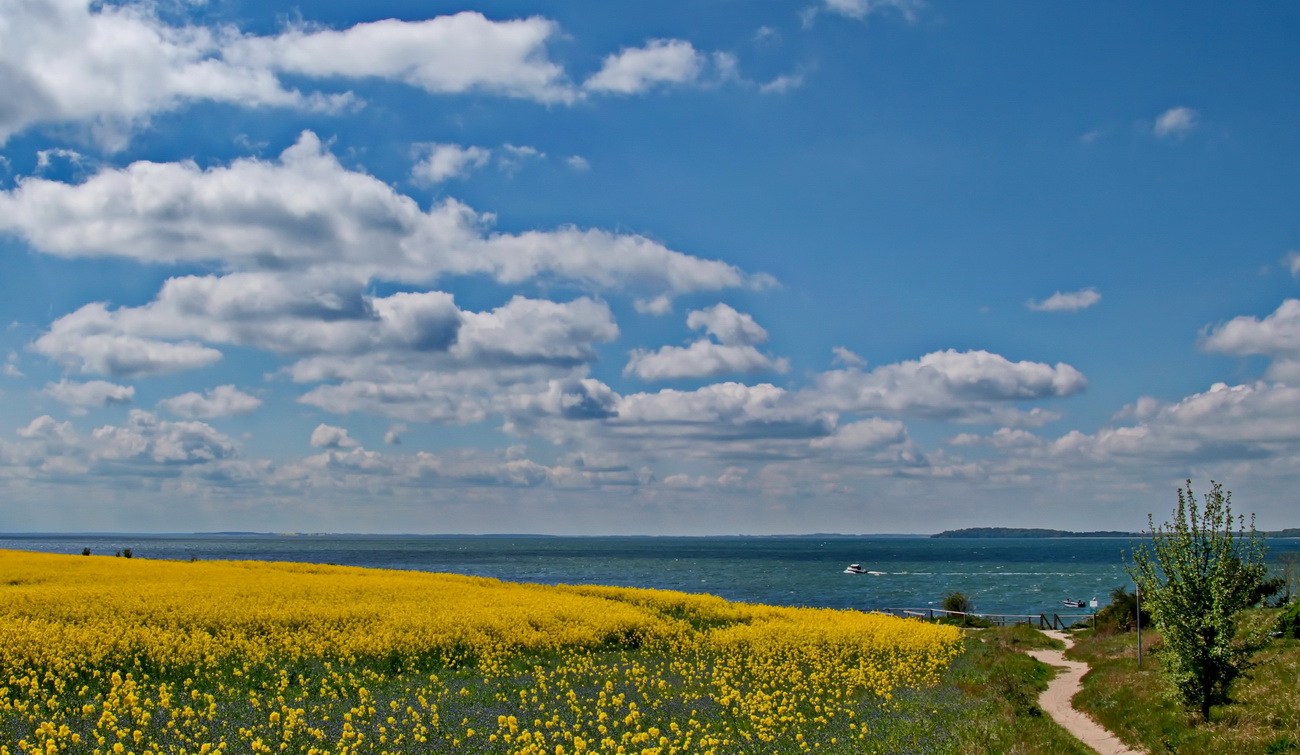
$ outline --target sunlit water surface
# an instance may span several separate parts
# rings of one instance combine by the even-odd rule
[[[925,537],[622,537],[238,535],[55,535],[0,535],[0,549],[78,554],[88,547],[96,555],[109,555],[130,547],[135,558],[310,562],[473,575],[521,582],[616,585],[709,593],[731,600],[772,604],[864,609],[933,607],[950,591],[960,591],[972,598],[979,612],[1009,614],[1078,613],[1062,606],[1065,599],[1099,599],[1103,606],[1115,586],[1132,584],[1124,571],[1125,555],[1135,544],[1128,539],[940,539]],[[1270,561],[1283,552],[1300,551],[1299,539],[1270,539]],[[851,575],[842,572],[851,562],[877,574]]]

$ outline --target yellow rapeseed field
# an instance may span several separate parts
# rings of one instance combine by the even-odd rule
[[[731,603],[712,596],[623,588],[526,585],[462,576],[314,565],[252,562],[171,562],[0,551],[0,753],[424,753],[428,752],[573,753],[680,753],[852,751],[873,740],[867,714],[887,709],[898,690],[931,685],[960,649],[958,630],[851,611],[785,608]]]

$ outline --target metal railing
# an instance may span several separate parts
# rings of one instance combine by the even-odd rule
[[[1051,614],[1041,613],[1036,615],[1026,614],[996,614],[955,611],[927,607],[927,608],[875,608],[874,612],[885,613],[901,617],[933,621],[946,616],[953,617],[969,617],[990,623],[995,626],[1004,626],[1020,624],[1034,625],[1041,629],[1065,629],[1081,620],[1092,620],[1095,628],[1095,614]]]

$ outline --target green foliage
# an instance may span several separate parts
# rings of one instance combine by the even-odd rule
[[[941,604],[944,611],[949,611],[967,613],[973,611],[974,607],[973,603],[969,597],[958,591],[947,593]]]
[[[1300,640],[1274,640],[1252,657],[1251,669],[1233,686],[1233,703],[1215,709],[1215,717],[1208,725],[1187,710],[1170,694],[1161,669],[1169,654],[1149,651],[1138,668],[1133,634],[1121,635],[1079,637],[1066,657],[1088,662],[1093,670],[1083,678],[1083,689],[1074,699],[1075,707],[1086,712],[1135,749],[1162,755],[1207,755],[1300,752],[1300,685],[1295,684],[1300,663]],[[1249,609],[1242,614],[1239,632],[1248,634],[1256,623],[1272,625],[1278,611]],[[1142,632],[1148,650],[1160,644],[1159,633]]]
[[[1043,633],[1030,624],[1017,624],[998,628],[993,632],[988,633],[988,642],[996,642],[999,646],[1019,651],[1024,651],[1032,649],[1044,649],[1065,650],[1065,645],[1061,640],[1055,639]]]
[[[942,720],[949,710],[937,704],[931,718],[942,727],[956,731],[959,741],[956,751],[962,753],[1019,753],[1023,755],[1082,755],[1093,752],[1046,716],[1038,705],[1038,697],[1052,675],[1051,668],[1027,656],[1022,650],[1032,647],[1064,647],[1026,624],[967,633],[965,652],[951,665],[944,678],[944,687],[959,690],[967,707],[952,719]],[[936,752],[935,748],[926,743],[915,752]]]
[[[991,622],[978,616],[971,615],[975,608],[973,601],[963,593],[958,591],[953,591],[946,595],[941,604],[942,609],[953,613],[938,618],[939,623],[948,624],[964,627],[987,627],[992,626]]]
[[[1286,582],[1284,578],[1279,576],[1263,580],[1257,588],[1251,598],[1250,605],[1265,607],[1280,607],[1288,601],[1282,596],[1286,588]],[[1270,602],[1270,598],[1276,599]]]
[[[1136,594],[1128,592],[1127,588],[1122,585],[1117,587],[1110,593],[1111,603],[1097,612],[1095,619],[1096,632],[1103,635],[1132,631],[1137,628],[1138,607]],[[1152,622],[1150,613],[1145,606],[1141,611],[1142,626],[1150,626]]]
[[[1291,602],[1281,613],[1278,617],[1276,627],[1276,631],[1280,632],[1283,637],[1291,639],[1300,639],[1300,602]]]
[[[1148,608],[1163,638],[1162,662],[1166,675],[1186,707],[1198,711],[1203,721],[1208,721],[1212,705],[1228,702],[1228,688],[1247,666],[1251,649],[1235,641],[1237,613],[1251,604],[1265,575],[1265,546],[1256,533],[1252,519],[1248,534],[1242,517],[1232,518],[1230,493],[1211,480],[1212,491],[1204,496],[1204,509],[1198,507],[1189,479],[1185,490],[1179,489],[1174,521],[1157,527],[1149,516],[1152,542],[1135,547],[1128,573],[1139,586],[1144,607]]]

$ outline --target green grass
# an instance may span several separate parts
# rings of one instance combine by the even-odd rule
[[[943,686],[958,690],[967,704],[964,713],[955,723],[959,733],[958,751],[964,753],[1003,753],[1085,755],[1092,752],[1049,718],[1038,706],[1037,699],[1054,673],[1049,667],[1024,654],[1024,650],[1038,648],[1061,648],[1062,644],[1027,625],[968,631],[965,651],[955,662],[944,677]]]
[[[1137,666],[1135,634],[1129,633],[1102,637],[1081,633],[1069,657],[1088,662],[1093,670],[1083,679],[1083,690],[1075,699],[1076,706],[1086,711],[1128,744],[1156,753],[1232,753],[1236,755],[1300,752],[1300,640],[1273,640],[1253,657],[1254,666],[1231,688],[1233,702],[1213,708],[1209,723],[1199,723],[1173,696],[1161,673],[1159,634],[1143,632],[1144,655],[1141,669]],[[1243,629],[1271,621],[1270,612],[1254,611],[1243,617]]]

